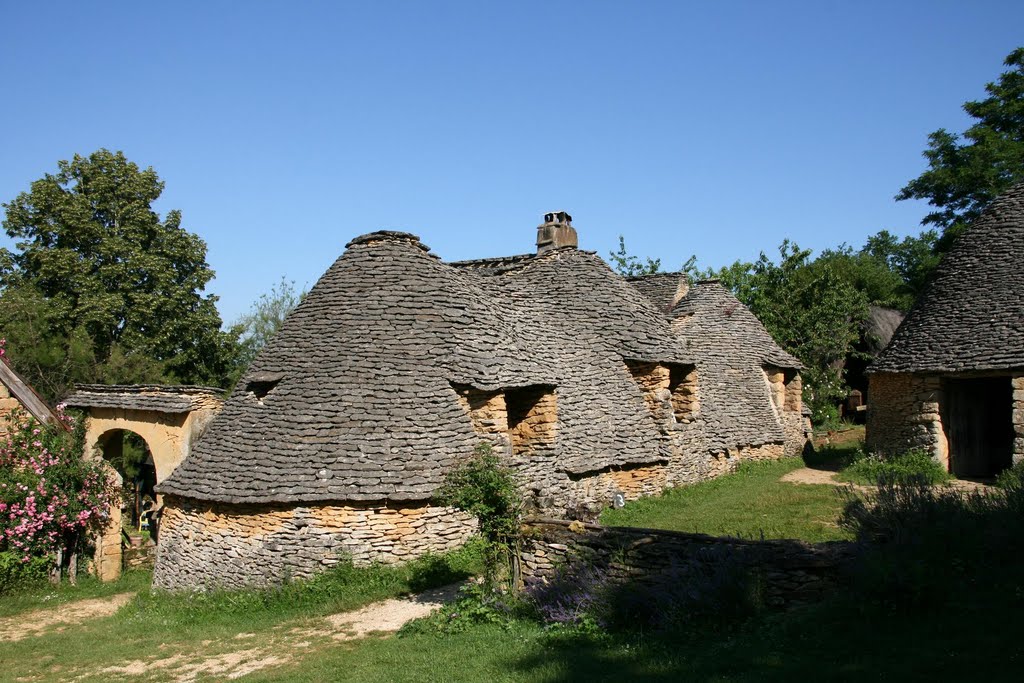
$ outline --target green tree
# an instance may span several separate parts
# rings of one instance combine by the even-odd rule
[[[944,231],[937,249],[945,251],[954,236],[979,215],[994,198],[1013,184],[1024,180],[1024,47],[1015,50],[1006,57],[1004,64],[1011,69],[1001,74],[997,81],[986,85],[987,99],[965,102],[963,108],[976,122],[960,136],[941,129],[930,134],[928,148],[924,153],[929,166],[920,176],[910,181],[896,196],[897,200],[924,199],[937,209],[926,216],[923,223],[939,226]]]
[[[633,277],[658,273],[661,269],[661,260],[648,258],[642,260],[636,256],[628,253],[623,236],[619,235],[619,250],[609,252],[610,264],[619,274],[625,277]]]
[[[937,252],[938,233],[934,230],[926,230],[918,236],[908,236],[899,240],[885,229],[868,238],[860,253],[884,262],[890,271],[898,275],[902,281],[897,294],[902,300],[891,306],[907,311],[922,291],[931,274],[941,258],[941,254]]]
[[[294,281],[288,281],[282,276],[281,280],[273,286],[270,291],[262,294],[252,305],[249,312],[240,318],[232,328],[239,338],[239,350],[235,381],[251,363],[262,349],[279,329],[288,315],[306,296],[307,290],[297,291]]]
[[[858,255],[847,248],[827,252],[812,261],[810,252],[785,239],[779,248],[779,260],[775,262],[762,252],[758,260],[752,263],[739,261],[718,270],[694,270],[700,277],[716,277],[738,297],[756,316],[779,345],[797,357],[804,365],[804,397],[812,411],[814,422],[822,422],[835,414],[837,405],[848,392],[842,374],[843,364],[859,338],[861,326],[868,313],[868,296],[856,283]]]
[[[140,377],[217,384],[226,382],[236,353],[234,339],[220,331],[221,321],[215,306],[216,297],[202,293],[214,274],[206,262],[206,243],[182,227],[180,211],[172,210],[163,219],[151,208],[165,186],[152,168],[142,170],[120,153],[102,149],[88,156],[58,162],[58,172],[46,175],[6,205],[3,228],[16,242],[16,251],[0,249],[0,285],[3,289],[0,327],[7,331],[20,325],[11,304],[16,301],[22,310],[33,309],[34,331],[25,338],[8,332],[10,358],[20,371],[28,365],[30,380],[53,371],[52,385],[66,385],[74,381],[132,381]],[[33,344],[38,340],[53,341],[53,359]],[[80,349],[82,340],[89,339],[88,350]]]

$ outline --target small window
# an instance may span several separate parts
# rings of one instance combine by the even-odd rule
[[[696,416],[699,406],[697,372],[696,367],[692,365],[669,364],[669,390],[671,394],[673,410],[677,423],[689,422]]]
[[[252,393],[257,400],[261,400],[267,396],[277,385],[284,376],[279,373],[263,373],[256,373],[249,377],[246,386],[246,391]]]
[[[508,427],[512,450],[514,455],[530,453],[536,450],[554,446],[557,421],[557,403],[554,386],[533,385],[504,391],[508,414]]]

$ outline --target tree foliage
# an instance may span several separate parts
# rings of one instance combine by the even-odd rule
[[[52,399],[75,381],[127,382],[160,379],[197,383],[224,383],[234,357],[233,339],[222,333],[214,296],[202,292],[214,275],[206,261],[206,243],[182,227],[180,211],[172,210],[163,219],[151,208],[165,186],[151,167],[143,170],[120,153],[102,149],[88,156],[59,162],[57,173],[45,175],[7,204],[3,228],[17,242],[15,251],[0,248],[0,324],[8,336],[12,363]]]
[[[619,235],[619,250],[609,252],[610,264],[619,274],[625,277],[633,277],[654,274],[659,272],[661,268],[661,260],[648,258],[642,260],[637,256],[629,254],[625,244],[624,236]]]
[[[812,260],[811,253],[786,240],[779,246],[779,261],[774,261],[762,252],[758,260],[752,263],[737,262],[718,271],[706,271],[704,275],[717,277],[755,314],[778,344],[798,358],[805,366],[803,373],[806,399],[816,422],[826,419],[847,393],[842,374],[843,362],[859,338],[861,326],[868,313],[868,297],[855,283],[854,274],[859,274],[858,263],[864,259],[847,249],[828,252]]]
[[[922,222],[942,227],[945,238],[939,245],[940,250],[946,250],[952,237],[978,216],[995,197],[1015,183],[1024,181],[1024,46],[1009,53],[1004,63],[1009,69],[985,87],[988,98],[966,102],[962,107],[976,122],[961,135],[941,129],[931,133],[924,155],[928,162],[928,169],[907,184],[896,196],[897,200],[926,199],[936,210],[928,214]]]
[[[279,329],[288,315],[306,296],[307,290],[297,291],[294,281],[289,281],[282,276],[281,280],[272,287],[270,291],[262,294],[252,305],[249,312],[238,320],[233,329],[238,335],[239,340],[238,373],[243,372]]]

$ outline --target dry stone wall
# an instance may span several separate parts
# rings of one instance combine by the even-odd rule
[[[524,582],[548,581],[558,568],[580,561],[606,572],[615,580],[657,583],[688,562],[719,562],[761,574],[766,602],[772,607],[789,607],[820,599],[835,587],[843,566],[852,556],[852,544],[841,542],[810,544],[793,540],[753,541],[688,533],[633,528],[611,527],[551,520],[534,520],[525,525],[521,561]]]
[[[429,505],[399,508],[379,506],[319,505],[302,506],[209,504],[170,496],[161,523],[154,586],[165,589],[239,588],[243,586],[276,585],[288,579],[304,579],[349,557],[357,564],[405,562],[429,552],[443,552],[465,543],[477,528],[473,518],[457,510]]]
[[[1020,376],[1012,378],[1013,394],[1013,411],[1012,415],[1014,430],[1013,463],[1015,464],[1024,461],[1024,376]]]
[[[948,467],[948,446],[941,419],[940,407],[942,396],[940,377],[932,375],[917,375],[909,373],[876,373],[869,375],[869,400],[867,421],[866,446],[871,451],[886,454],[894,454],[917,448],[924,449],[943,465]]]
[[[20,402],[16,399],[12,397],[7,387],[2,383],[0,383],[0,436],[5,435],[8,431],[8,416],[13,412],[20,407]]]

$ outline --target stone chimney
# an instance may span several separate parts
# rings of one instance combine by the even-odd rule
[[[675,294],[669,308],[669,312],[684,298],[688,295],[690,288],[689,278],[686,273],[681,273]]]
[[[557,211],[544,214],[544,223],[537,227],[537,254],[539,255],[551,250],[563,247],[578,247],[578,239],[577,234],[571,223],[572,218],[567,212]]]

